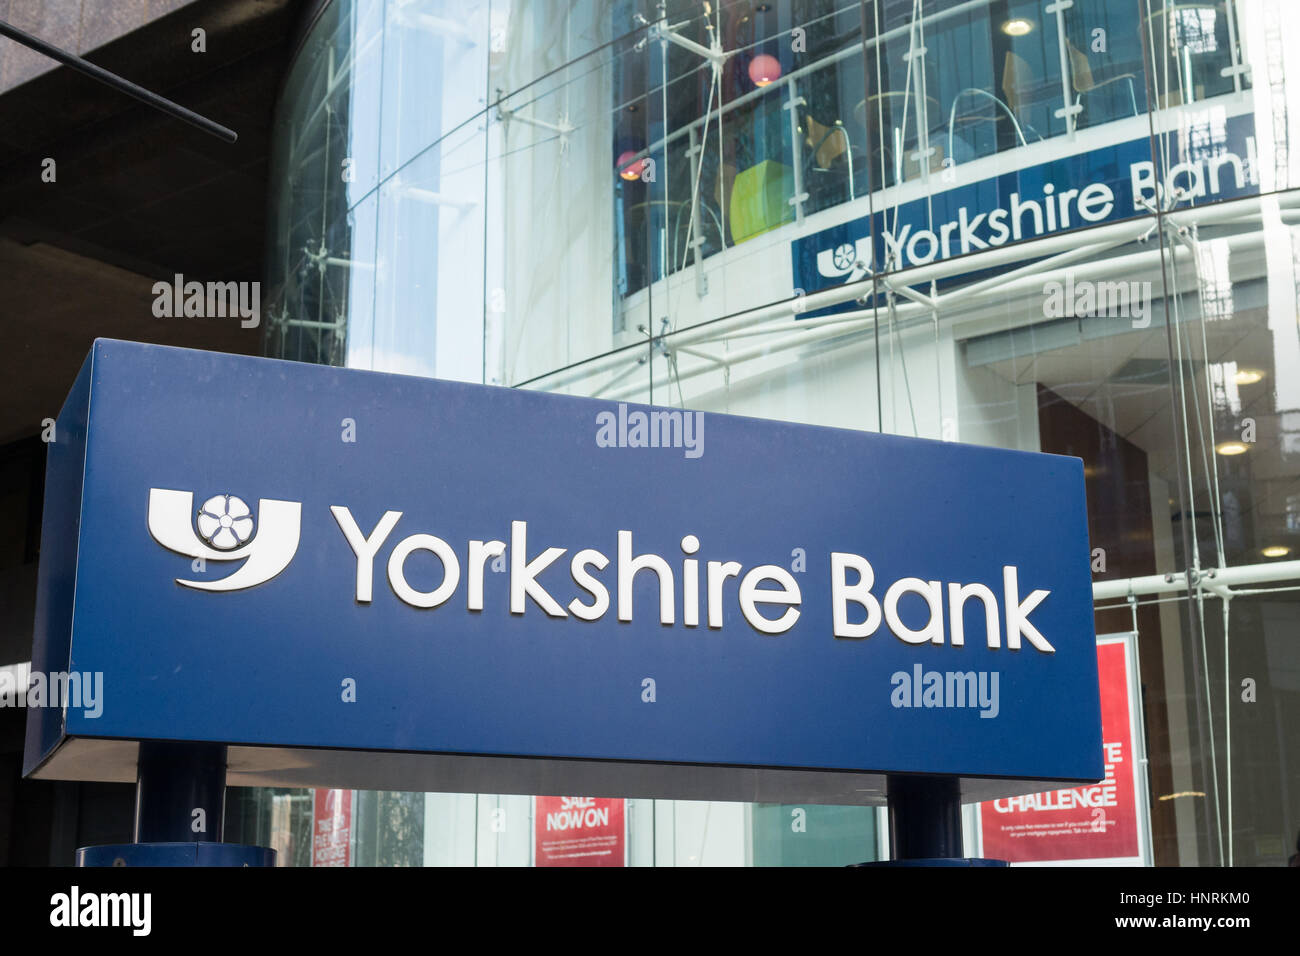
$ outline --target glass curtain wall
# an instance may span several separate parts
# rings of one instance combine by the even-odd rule
[[[1288,77],[1286,36],[1300,35],[1300,6],[1288,0],[681,0],[491,0],[333,0],[314,11],[278,106],[270,241],[270,356],[1078,456],[1085,461],[1098,634],[1136,634],[1150,862],[1161,865],[1285,865],[1300,828],[1300,648],[1292,633],[1300,584],[1299,156],[1288,148],[1300,116],[1300,77]],[[876,810],[627,800],[624,858],[634,864],[854,862],[883,853]],[[354,863],[535,863],[536,806],[530,796],[362,794],[354,804]],[[968,811],[967,851],[982,852],[979,813]],[[278,801],[287,813],[310,813],[311,801]]]

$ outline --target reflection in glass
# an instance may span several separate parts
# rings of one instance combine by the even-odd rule
[[[1084,459],[1099,634],[1137,631],[1156,864],[1282,864],[1295,840],[1300,788],[1300,666],[1290,634],[1300,571],[1300,344],[1296,327],[1300,152],[1288,147],[1300,115],[1285,69],[1288,38],[1300,35],[1300,5],[1284,0],[1077,0],[1065,7],[1027,0],[796,0],[644,3],[333,1],[325,6],[293,64],[277,116],[266,349],[285,357],[1070,455]],[[796,808],[629,800],[630,862],[823,860],[788,825]],[[423,804],[424,860],[529,862],[528,838],[483,829],[495,810],[528,815],[527,797],[428,795]],[[810,810],[805,819],[873,839],[860,809]]]

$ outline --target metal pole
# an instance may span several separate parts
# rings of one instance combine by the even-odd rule
[[[276,851],[267,847],[222,843],[227,759],[227,745],[202,742],[140,741],[137,765],[137,789],[133,844],[87,846],[76,851],[76,867],[164,866],[175,867],[267,867],[276,865]]]
[[[797,94],[794,82],[792,81],[786,84],[787,102],[781,107],[788,112],[792,146],[792,155],[793,195],[788,200],[788,204],[794,207],[796,224],[802,225],[804,221],[803,203],[810,197],[805,191],[802,177],[803,169],[803,145],[799,133],[798,107],[806,104],[805,100]]]
[[[956,778],[940,777],[890,775],[887,779],[887,795],[892,859],[896,861],[915,860],[952,859],[963,857],[960,792]]]
[[[229,143],[237,141],[237,135],[234,131],[131,82],[80,57],[53,46],[19,29],[0,19],[0,35],[26,46],[68,67],[114,88],[152,107],[190,124]]]
[[[209,743],[141,742],[138,760],[136,805],[133,840],[138,843],[222,842],[225,801],[226,745]]]
[[[1057,40],[1060,60],[1061,82],[1063,101],[1063,109],[1055,111],[1055,115],[1066,119],[1067,137],[1072,142],[1075,138],[1077,125],[1075,117],[1082,109],[1081,103],[1072,102],[1072,66],[1067,51],[1067,40],[1064,10],[1073,7],[1074,0],[1056,0],[1043,8],[1047,14],[1055,14],[1057,29]]]

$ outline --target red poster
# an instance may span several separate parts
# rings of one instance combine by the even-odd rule
[[[535,866],[583,866],[624,867],[625,830],[624,825],[624,800],[582,797],[537,797],[534,803]]]
[[[352,813],[352,790],[316,789],[314,800],[311,866],[316,867],[346,867],[350,865],[350,836]]]
[[[1098,655],[1105,775],[1101,783],[986,802],[980,806],[984,857],[1015,862],[1055,862],[1086,861],[1140,865],[1143,861],[1137,798],[1139,769],[1133,752],[1134,702],[1130,698],[1130,679],[1124,639],[1098,642]]]

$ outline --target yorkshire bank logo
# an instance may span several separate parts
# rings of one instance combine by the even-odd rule
[[[816,255],[816,263],[819,274],[825,278],[840,278],[852,274],[855,279],[866,273],[872,260],[871,243],[870,238],[860,238],[854,243],[845,242],[833,248],[820,250]]]
[[[150,488],[148,527],[153,538],[165,548],[191,558],[217,562],[244,562],[233,574],[215,581],[176,580],[177,584],[199,590],[221,592],[244,589],[272,580],[287,567],[296,553],[300,538],[302,503],[260,498],[256,520],[245,501],[233,495],[216,495],[206,500],[196,512],[192,492]]]

